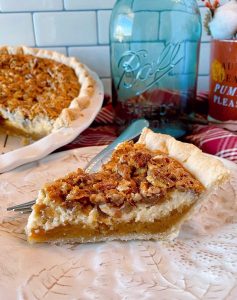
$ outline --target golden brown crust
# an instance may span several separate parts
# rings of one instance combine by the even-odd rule
[[[81,116],[81,111],[87,107],[90,103],[90,99],[95,90],[95,83],[84,65],[83,65],[74,58],[67,57],[61,54],[49,50],[28,48],[24,46],[16,47],[7,47],[5,46],[0,48],[0,62],[1,66],[0,79],[2,90],[0,101],[0,108],[10,112],[17,112],[17,118],[26,119],[30,121],[40,117],[47,119],[54,129],[70,125],[71,121]],[[7,79],[12,83],[7,84]],[[11,67],[7,68],[8,64]]]

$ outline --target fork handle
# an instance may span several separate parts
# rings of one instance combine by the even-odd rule
[[[142,131],[145,127],[149,127],[149,122],[145,119],[139,119],[135,121],[123,131],[119,137],[117,138],[109,145],[102,151],[98,154],[89,162],[85,168],[85,171],[89,173],[98,170],[101,165],[101,162],[103,159],[108,157],[118,144],[128,140],[131,140],[135,138],[140,135]]]

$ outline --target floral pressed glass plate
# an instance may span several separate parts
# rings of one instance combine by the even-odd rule
[[[103,148],[100,147],[91,147],[72,150],[51,155],[39,161],[18,168],[10,172],[0,175],[0,253],[0,299],[45,299],[49,300],[74,299],[168,299],[192,300],[199,299],[237,299],[237,166],[223,159],[224,164],[231,170],[231,180],[212,194],[204,201],[191,220],[185,223],[178,238],[172,242],[140,241],[120,242],[116,241],[103,243],[78,245],[51,245],[45,244],[29,245],[26,240],[24,229],[27,219],[27,215],[19,215],[12,212],[6,212],[6,207],[34,199],[38,190],[45,182],[84,166],[96,154]]]

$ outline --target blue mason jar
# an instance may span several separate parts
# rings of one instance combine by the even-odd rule
[[[185,134],[185,124],[182,120],[192,112],[196,94],[199,51],[202,25],[199,8],[195,0],[117,0],[112,12],[110,24],[110,47],[112,82],[112,98],[116,116],[116,122],[122,127],[137,118],[144,117],[149,120],[152,128],[158,131],[167,133],[177,137]]]

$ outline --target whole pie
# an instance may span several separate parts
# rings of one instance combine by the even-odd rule
[[[101,172],[89,174],[80,169],[64,177],[47,184],[40,190],[37,201],[29,218],[26,228],[29,243],[40,242],[91,242],[118,239],[124,240],[139,239],[161,239],[172,238],[176,236],[182,222],[189,217],[198,203],[205,198],[207,194],[229,177],[229,172],[218,159],[206,155],[193,145],[180,142],[169,136],[155,133],[146,128],[137,143],[125,142],[119,145],[115,150],[110,160],[102,166]]]
[[[35,49],[23,47],[0,47],[0,125],[15,133],[30,136],[34,138],[39,138],[48,134],[52,131],[61,127],[66,127],[70,125],[72,120],[79,118],[82,114],[82,110],[90,104],[90,99],[94,92],[95,88],[95,83],[85,66],[74,58],[65,56],[56,52],[40,49]]]

